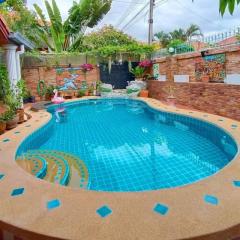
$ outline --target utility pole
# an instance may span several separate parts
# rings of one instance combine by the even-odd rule
[[[149,28],[148,39],[148,43],[149,45],[152,44],[153,40],[153,11],[155,0],[148,0],[150,1],[150,5],[149,18]]]

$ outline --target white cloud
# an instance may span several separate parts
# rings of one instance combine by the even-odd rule
[[[219,13],[218,8],[219,0],[195,0],[193,4],[191,0],[166,0],[166,3],[162,4],[156,4],[154,15],[154,30],[155,32],[163,30],[166,31],[171,31],[177,28],[185,28],[192,23],[199,25],[205,34],[211,34],[216,32],[225,31],[240,25],[239,19],[240,17],[240,12],[238,8],[234,15],[227,14],[222,18]],[[101,27],[105,24],[109,24],[116,25],[123,14],[127,11],[130,13],[125,17],[120,26],[124,26],[144,5],[149,0],[114,0],[113,3],[112,8],[102,21],[97,27]],[[141,40],[147,40],[148,22],[148,16],[145,14],[124,30],[129,34]],[[73,0],[56,0],[64,18],[68,16],[68,11],[72,4]],[[45,9],[43,0],[28,0],[28,4],[31,8],[33,3],[38,3],[42,9]],[[162,1],[160,0],[156,0],[156,3]],[[147,12],[148,8],[144,10]]]

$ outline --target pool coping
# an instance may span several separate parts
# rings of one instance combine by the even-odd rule
[[[240,210],[238,206],[240,198],[240,187],[238,183],[240,179],[240,159],[239,152],[233,161],[216,174],[201,181],[177,188],[143,192],[99,192],[60,186],[33,177],[18,166],[15,161],[15,153],[20,143],[30,134],[47,123],[52,117],[46,110],[34,113],[30,112],[33,118],[26,122],[0,136],[0,174],[4,175],[0,180],[0,228],[8,230],[18,236],[33,239],[139,239],[215,239],[222,240],[240,236]],[[155,109],[193,117],[212,123],[224,129],[236,140],[238,147],[240,142],[240,122],[227,118],[211,114],[164,105],[160,101],[149,98],[137,98]],[[12,196],[12,190],[24,188],[23,193]],[[92,96],[81,100],[93,99]],[[78,98],[67,102],[79,101]]]

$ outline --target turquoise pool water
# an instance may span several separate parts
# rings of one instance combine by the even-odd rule
[[[88,189],[100,191],[141,191],[177,187],[195,182],[214,174],[231,161],[237,152],[237,147],[234,141],[226,132],[212,124],[189,117],[154,110],[141,101],[122,99],[104,99],[102,100],[95,100],[81,101],[65,105],[65,114],[60,113],[58,122],[56,119],[55,113],[56,107],[48,108],[54,117],[45,127],[34,133],[20,145],[17,155],[20,155],[30,149],[58,150],[76,155],[85,162],[89,173],[89,180]]]

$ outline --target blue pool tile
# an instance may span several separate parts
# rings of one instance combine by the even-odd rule
[[[5,143],[10,141],[10,139],[3,139],[2,143],[3,141]]]
[[[97,211],[97,215],[98,214],[103,218],[104,218],[111,214],[112,212],[112,210],[106,205],[103,206],[98,209],[97,209],[96,213]]]
[[[239,180],[235,180],[234,182],[233,180],[233,185],[236,187],[240,187],[240,181]]]
[[[161,215],[166,215],[169,209],[169,207],[165,205],[158,203],[157,203],[153,210],[157,213]]]
[[[219,201],[218,198],[212,195],[205,195],[204,197],[204,201],[207,203],[214,205],[218,205]]]
[[[47,202],[47,209],[50,210],[57,208],[61,205],[61,204],[60,200],[56,199],[52,200]]]
[[[22,195],[24,192],[24,188],[16,188],[15,190],[14,188],[11,194],[11,196],[15,196]]]
[[[1,180],[6,176],[4,174],[0,174],[0,180]]]

